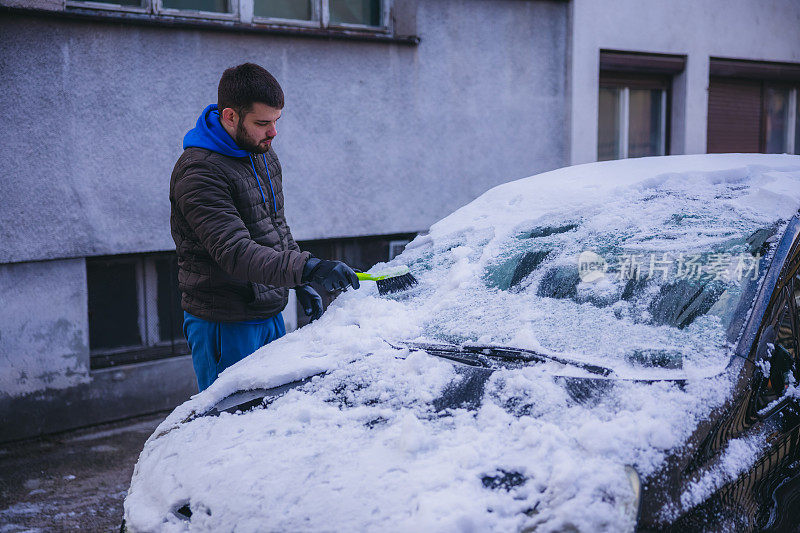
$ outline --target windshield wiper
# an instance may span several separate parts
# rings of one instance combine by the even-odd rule
[[[605,367],[552,355],[521,348],[490,345],[467,344],[461,345],[402,341],[397,343],[400,347],[390,343],[391,346],[397,349],[407,348],[424,351],[432,355],[456,361],[468,365],[489,368],[495,368],[497,360],[516,363],[525,362],[554,362],[579,368],[596,375],[608,376],[614,373],[612,369]]]

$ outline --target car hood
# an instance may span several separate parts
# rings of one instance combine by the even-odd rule
[[[203,530],[264,530],[356,530],[505,531],[537,526],[543,531],[576,530],[631,531],[633,492],[624,465],[632,465],[645,478],[657,470],[670,450],[686,442],[696,423],[729,396],[733,380],[729,374],[686,383],[617,381],[590,402],[576,400],[568,387],[546,365],[496,370],[478,380],[477,403],[437,405],[437,401],[459,386],[469,387],[472,377],[462,366],[415,349],[398,350],[366,331],[367,323],[335,326],[335,312],[304,330],[303,352],[297,340],[301,335],[291,335],[257,354],[266,369],[257,380],[240,364],[212,387],[175,410],[148,440],[138,461],[125,504],[126,523],[132,531],[185,530],[190,524],[175,511],[187,504],[192,511],[191,526]],[[232,391],[267,387],[318,375],[274,400],[267,408],[210,417],[199,416]],[[333,355],[326,340],[332,334],[354,348],[346,358]],[[369,324],[380,318],[379,304],[361,317]]]

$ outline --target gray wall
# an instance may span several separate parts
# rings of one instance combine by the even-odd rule
[[[86,275],[84,259],[0,265],[0,294],[3,300],[0,309],[0,396],[18,396],[47,388],[62,389],[89,382],[89,359]]]
[[[0,119],[6,129],[0,152],[0,423],[0,441],[169,408],[196,391],[190,359],[185,357],[90,372],[85,256],[170,250],[168,186],[171,169],[181,150],[182,137],[206,105],[215,101],[217,81],[223,69],[248,60],[263,64],[279,78],[288,97],[275,146],[283,164],[288,218],[298,240],[418,231],[497,184],[566,164],[566,96],[567,4],[534,0],[419,0],[416,16],[419,46],[134,25],[0,12]]]
[[[248,60],[262,64],[275,74],[285,89],[287,101],[275,146],[284,168],[288,218],[299,240],[418,231],[497,184],[566,164],[565,92],[567,7],[564,2],[477,0],[431,0],[418,3],[417,21],[419,46],[138,26],[0,14],[2,90],[0,94],[0,119],[9,129],[0,148],[3,206],[0,210],[0,263],[170,249],[168,179],[183,137],[205,105],[216,101],[216,84],[223,68]]]

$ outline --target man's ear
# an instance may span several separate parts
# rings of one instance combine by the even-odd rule
[[[235,128],[238,120],[238,116],[235,110],[231,108],[225,108],[221,111],[220,116],[222,124],[231,128]]]

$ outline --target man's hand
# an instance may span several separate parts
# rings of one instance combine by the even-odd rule
[[[320,284],[329,292],[346,289],[349,285],[358,290],[360,284],[355,272],[343,262],[327,260],[322,260],[312,257],[308,259],[303,271],[302,278],[303,283],[313,281]]]
[[[295,287],[296,295],[297,299],[302,307],[306,316],[310,316],[312,321],[321,317],[323,313],[323,304],[322,299],[318,292],[309,285],[300,285]]]

